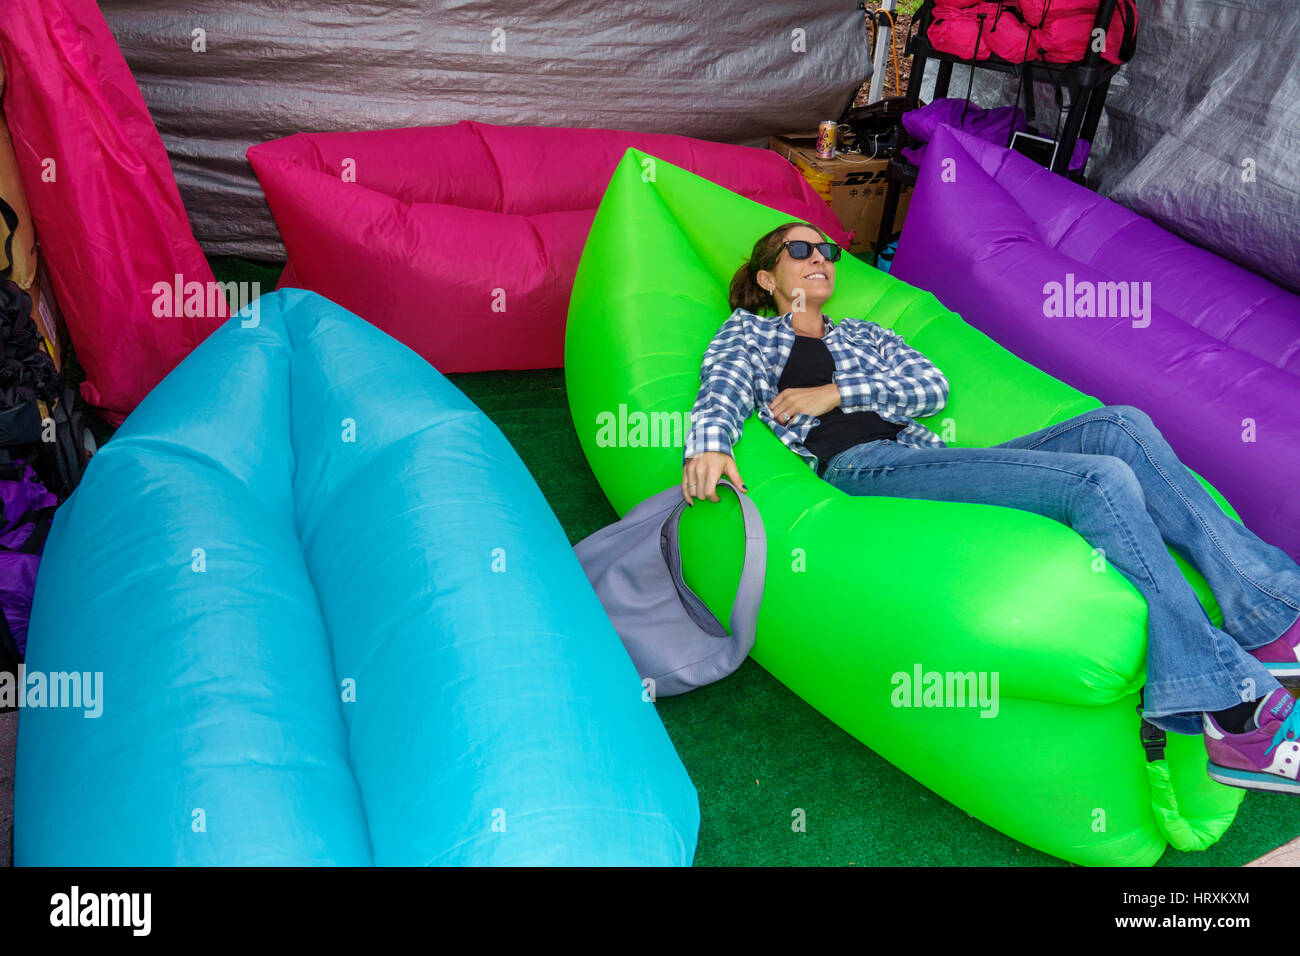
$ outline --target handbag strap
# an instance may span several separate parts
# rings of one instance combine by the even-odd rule
[[[725,486],[731,489],[740,503],[745,533],[745,548],[741,574],[729,618],[730,632],[748,652],[756,640],[756,626],[764,588],[767,550],[765,531],[760,513],[747,494],[740,493],[726,478],[718,480],[718,487]],[[689,611],[695,616],[694,604],[699,611],[712,616],[685,583],[682,573],[680,552],[677,533],[680,517],[687,505],[682,499],[663,523],[662,530],[669,538],[672,552],[668,559],[673,580]]]
[[[3,253],[6,265],[0,270],[0,280],[9,279],[13,273],[14,265],[12,248],[19,224],[19,218],[15,209],[2,199],[0,199],[0,217],[6,229],[6,234],[3,240]]]

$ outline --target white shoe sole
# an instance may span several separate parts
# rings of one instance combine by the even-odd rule
[[[1300,794],[1300,781],[1272,774],[1226,768],[1211,763],[1207,765],[1207,772],[1210,777],[1218,782],[1239,788],[1294,794]]]

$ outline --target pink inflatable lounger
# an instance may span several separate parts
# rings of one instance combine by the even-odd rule
[[[1131,404],[1147,412],[1185,463],[1215,485],[1232,502],[1248,528],[1300,561],[1300,415],[1300,298],[1250,271],[1183,240],[1136,213],[1044,169],[1022,155],[942,125],[929,143],[891,274],[936,295],[943,304],[1021,358],[1107,404]]]
[[[501,126],[465,121],[453,125],[365,132],[304,133],[254,146],[246,153],[262,185],[288,251],[289,265],[279,285],[314,290],[361,316],[418,352],[443,372],[562,367],[565,319],[577,264],[598,205],[614,169],[629,146],[650,152],[756,201],[821,227],[832,239],[847,246],[849,238],[831,210],[793,166],[774,152],[671,135],[595,129]],[[666,304],[673,290],[664,286]]]
[[[57,300],[61,303],[78,361],[86,374],[81,396],[116,425],[202,340],[225,320],[228,306],[223,294],[215,293],[212,273],[192,233],[164,147],[137,86],[94,0],[23,0],[5,5],[0,21],[0,48],[6,79],[3,107],[14,141],[19,168]],[[162,288],[202,290],[177,310]]]

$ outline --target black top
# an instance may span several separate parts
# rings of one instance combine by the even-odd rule
[[[879,439],[894,439],[906,426],[885,421],[873,411],[865,410],[846,414],[837,406],[819,417],[820,421],[808,434],[803,443],[823,467],[835,455],[855,445]],[[777,385],[777,392],[790,388],[814,387],[832,383],[835,370],[834,360],[823,339],[796,334],[794,345]]]

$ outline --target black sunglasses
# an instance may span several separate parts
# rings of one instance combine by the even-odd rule
[[[804,260],[810,258],[815,247],[828,262],[835,262],[839,260],[842,250],[837,244],[830,242],[822,242],[814,243],[803,240],[791,240],[782,243],[782,248],[789,252],[790,257],[795,260]],[[769,267],[773,266],[779,258],[781,250],[779,248]]]

